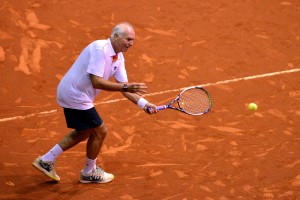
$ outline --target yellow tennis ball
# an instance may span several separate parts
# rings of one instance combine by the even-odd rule
[[[256,111],[258,108],[258,107],[255,103],[251,103],[248,105],[248,109],[252,111]]]

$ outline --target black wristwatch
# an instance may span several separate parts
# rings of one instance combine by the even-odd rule
[[[127,92],[128,91],[128,87],[126,83],[125,83],[122,88],[123,93],[124,92]]]

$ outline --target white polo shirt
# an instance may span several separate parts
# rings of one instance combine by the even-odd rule
[[[57,101],[59,105],[65,108],[69,108],[81,110],[86,110],[95,107],[93,103],[96,96],[101,90],[93,88],[90,77],[90,73],[91,74],[104,78],[106,80],[113,76],[117,81],[122,82],[128,82],[127,74],[125,67],[125,61],[122,53],[118,53],[118,59],[113,62],[112,56],[115,56],[116,54],[113,49],[110,39],[105,40],[97,40],[88,45],[81,53],[77,59],[69,70],[59,83],[57,91]]]

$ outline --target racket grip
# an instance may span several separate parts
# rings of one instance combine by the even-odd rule
[[[167,108],[167,106],[165,105],[161,106],[157,106],[157,108],[156,106],[157,110],[163,110]],[[149,114],[150,112],[150,108],[148,106],[147,111]]]
[[[167,106],[165,105],[161,105],[163,106],[157,106],[157,110],[163,110],[167,108]]]

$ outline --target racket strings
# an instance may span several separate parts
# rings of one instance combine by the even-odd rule
[[[192,114],[196,114],[203,113],[207,112],[210,108],[211,106],[211,102],[210,98],[206,92],[201,89],[197,88],[193,88],[185,91],[180,95],[179,104],[180,108],[181,108],[186,112]]]

